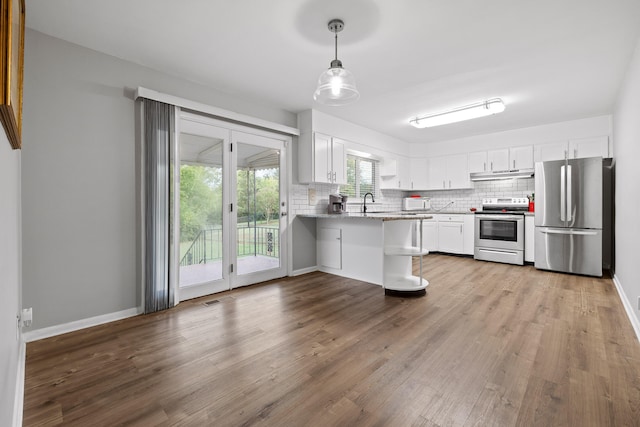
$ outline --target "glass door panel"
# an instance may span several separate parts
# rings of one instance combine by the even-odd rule
[[[239,132],[233,132],[234,149],[233,154],[235,169],[233,194],[235,198],[236,235],[231,237],[235,240],[236,269],[233,275],[234,287],[279,277],[286,275],[283,261],[282,246],[287,243],[281,241],[286,209],[284,205],[282,167],[284,157],[283,150],[283,141]]]
[[[230,130],[188,120],[183,117],[181,122],[179,135],[180,181],[179,214],[180,213],[179,293],[180,301],[211,293],[229,289],[228,275],[224,266],[230,261],[226,249],[228,243],[228,232],[225,227],[228,222],[228,214],[223,208],[227,196],[225,189],[228,157],[225,160],[225,149],[229,144]]]

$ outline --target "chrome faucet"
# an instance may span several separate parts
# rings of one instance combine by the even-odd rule
[[[363,213],[366,213],[367,211],[366,201],[367,195],[370,195],[371,197],[371,202],[374,203],[375,203],[374,197],[372,193],[370,192],[366,192],[363,198]]]

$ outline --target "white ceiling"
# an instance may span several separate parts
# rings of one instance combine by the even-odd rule
[[[611,113],[620,84],[640,34],[640,0],[203,0],[28,0],[26,13],[27,26],[49,35],[196,82],[245,99],[297,113],[311,107],[412,143],[431,142]],[[322,107],[311,99],[318,77],[333,57],[333,34],[325,27],[332,17],[345,20],[345,30],[339,34],[338,58],[354,73],[361,97],[355,104],[341,107]],[[439,111],[498,96],[508,105],[504,114],[428,129],[413,129],[407,120],[417,114]]]

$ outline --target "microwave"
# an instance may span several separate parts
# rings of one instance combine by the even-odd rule
[[[426,210],[431,209],[430,199],[425,197],[407,197],[403,199],[402,209],[405,211],[418,210]]]

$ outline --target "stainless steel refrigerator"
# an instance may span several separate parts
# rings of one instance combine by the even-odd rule
[[[613,199],[613,168],[612,159],[590,158],[540,162],[535,164],[535,268],[594,276],[602,276],[603,267],[611,268],[613,242],[612,243]]]

